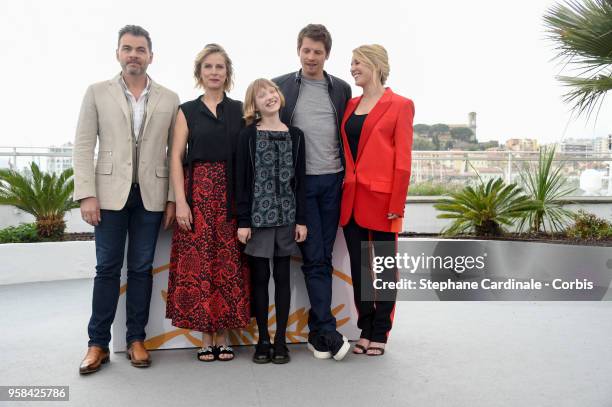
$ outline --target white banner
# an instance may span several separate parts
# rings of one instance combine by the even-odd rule
[[[149,320],[146,330],[147,338],[145,345],[149,350],[194,347],[201,347],[201,333],[171,326],[171,320],[165,318],[167,285],[168,280],[171,232],[161,230],[159,236],[153,268],[153,288]],[[337,321],[337,329],[350,339],[358,339],[359,331],[356,326],[357,314],[354,306],[348,254],[342,232],[339,228],[334,248],[333,267],[334,265],[332,311]],[[310,306],[302,272],[300,258],[291,258],[291,305],[286,337],[288,343],[306,342],[308,335],[308,313]],[[112,332],[114,351],[124,351],[126,346],[125,336],[126,332],[126,310],[125,306],[127,281],[126,268],[124,263],[121,281],[121,293]],[[234,345],[244,345],[256,343],[258,338],[258,332],[255,319],[253,317],[249,326],[244,329],[230,331],[230,342]],[[274,305],[271,303],[269,313],[269,331],[273,338],[275,328]],[[274,298],[273,278],[270,278],[270,300]]]

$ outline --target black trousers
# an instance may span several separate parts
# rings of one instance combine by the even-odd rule
[[[392,299],[388,301],[376,301],[376,291],[373,286],[374,274],[371,261],[372,250],[375,256],[396,256],[396,244],[382,244],[378,242],[397,242],[397,233],[375,231],[360,227],[352,217],[350,222],[343,227],[343,231],[350,259],[351,273],[355,303],[358,313],[357,327],[362,330],[360,337],[375,342],[386,343],[392,326],[393,314],[395,307],[395,292],[385,291],[385,299]],[[386,269],[379,277],[386,281],[397,281],[397,269]],[[362,248],[361,242],[368,242],[372,243]],[[363,297],[374,299],[374,301],[365,301]]]
[[[258,327],[259,335],[259,342],[270,340],[268,329],[268,318],[269,300],[268,287],[270,276],[270,259],[261,257],[248,256],[251,268],[251,279],[253,287],[252,291],[253,299],[252,304]],[[273,274],[275,289],[276,330],[274,343],[285,343],[285,338],[289,312],[291,295],[290,288],[290,256],[275,257],[273,260],[274,265]]]

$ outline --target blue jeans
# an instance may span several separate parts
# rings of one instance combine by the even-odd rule
[[[164,212],[151,212],[144,209],[138,185],[133,185],[125,206],[120,210],[101,210],[101,222],[95,228],[95,240],[97,264],[93,290],[92,313],[88,326],[89,346],[96,345],[107,350],[111,337],[111,328],[115,315],[120,292],[120,280],[125,251],[126,237],[129,236],[127,252],[127,276],[128,286],[126,295],[127,329],[126,340],[128,344],[137,340],[145,341],[145,327],[148,321],[152,287],[152,267],[158,234]]]
[[[303,259],[303,271],[311,307],[309,313],[308,325],[311,332],[322,333],[336,331],[336,318],[331,314],[332,291],[332,252],[338,227],[340,211],[340,203],[342,188],[343,172],[335,174],[313,175],[306,175],[306,225],[308,229],[308,235],[306,241],[300,245]]]

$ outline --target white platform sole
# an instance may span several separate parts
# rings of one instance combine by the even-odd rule
[[[327,352],[317,351],[312,344],[309,343],[307,344],[308,350],[312,351],[315,358],[320,359],[328,359],[332,358],[332,356],[331,352]]]
[[[348,353],[350,349],[350,344],[347,338],[343,336],[342,338],[344,343],[340,349],[336,354],[337,355],[332,355],[332,353],[328,351],[327,352],[317,351],[311,343],[307,342],[307,348],[312,351],[315,358],[320,359],[328,359],[333,358],[338,361],[342,360]]]

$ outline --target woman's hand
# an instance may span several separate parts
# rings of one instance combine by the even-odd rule
[[[176,222],[181,229],[185,231],[191,231],[191,225],[193,221],[192,214],[188,204],[185,202],[176,202]]]
[[[242,243],[245,244],[250,240],[251,236],[251,228],[238,228],[237,233],[238,240]]]
[[[300,243],[306,240],[307,234],[307,228],[305,225],[301,225],[297,224],[295,230],[295,241],[299,243]]]
[[[389,220],[393,220],[401,217],[400,215],[393,213],[388,213],[387,215],[387,219]]]

